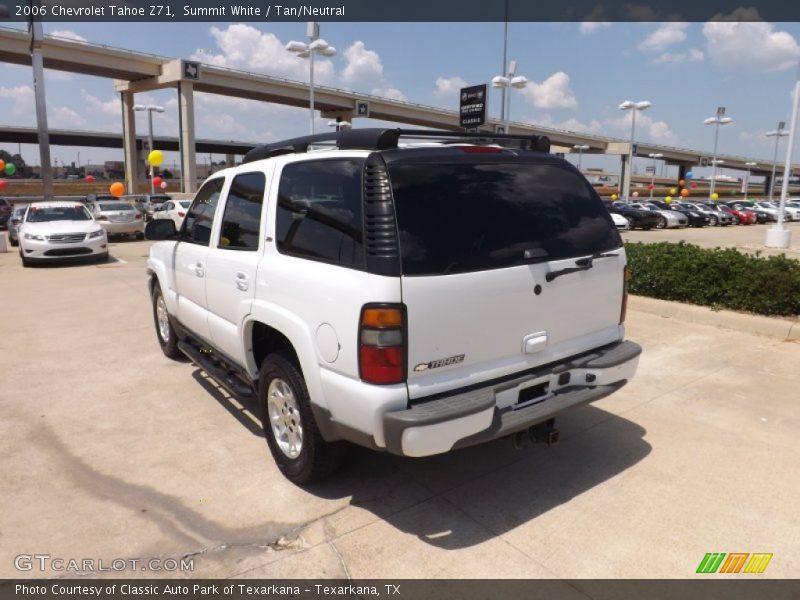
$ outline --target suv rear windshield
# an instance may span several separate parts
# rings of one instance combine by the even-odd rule
[[[396,208],[403,273],[407,275],[436,275],[502,268],[531,263],[571,258],[619,248],[623,244],[600,198],[580,175],[561,165],[502,162],[486,163],[461,163],[455,164],[429,163],[390,163],[390,176]]]

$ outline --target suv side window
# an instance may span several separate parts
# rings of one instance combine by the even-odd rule
[[[180,240],[201,245],[209,245],[212,224],[218,202],[224,183],[224,178],[219,177],[208,182],[198,191],[182,225]]]
[[[282,253],[353,268],[364,268],[362,208],[361,210],[361,181],[364,159],[348,158],[298,162],[286,165],[281,175],[276,220],[276,237],[278,250]]]
[[[256,251],[259,246],[262,206],[266,185],[265,174],[258,172],[237,175],[233,180],[228,193],[224,211],[218,247],[227,249]]]

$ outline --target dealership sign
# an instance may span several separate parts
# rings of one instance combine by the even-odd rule
[[[486,123],[487,87],[485,84],[461,88],[460,92],[460,127],[469,129],[479,127]]]

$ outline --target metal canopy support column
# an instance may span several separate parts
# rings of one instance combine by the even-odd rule
[[[626,180],[628,164],[628,155],[623,153],[620,157],[620,172],[618,184],[616,189],[622,190]]]
[[[54,192],[53,187],[53,176],[51,168],[51,161],[49,135],[47,120],[45,86],[43,70],[43,56],[42,51],[43,31],[41,22],[31,20],[29,27],[31,39],[30,44],[34,85],[35,104],[38,130],[38,142],[40,154],[40,172],[43,189],[43,196],[45,200],[52,200]],[[30,6],[38,6],[38,1],[33,1]]]
[[[123,143],[125,178],[125,186],[128,194],[136,194],[139,177],[139,155],[136,145],[136,137],[135,114],[133,110],[134,102],[134,94],[128,91],[120,93],[122,110],[123,132]]]
[[[193,84],[185,81],[178,83],[179,105],[179,123],[180,131],[179,138],[181,161],[181,187],[183,193],[194,193],[197,189],[196,152],[195,145],[194,122]]]

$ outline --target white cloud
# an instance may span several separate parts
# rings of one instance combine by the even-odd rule
[[[607,28],[611,26],[611,22],[601,21],[584,21],[580,23],[580,33],[585,35],[590,34],[602,29]]]
[[[687,36],[685,31],[690,24],[682,22],[668,22],[661,24],[658,28],[647,36],[638,46],[639,49],[645,51],[660,51],[667,47],[684,41]]]
[[[406,101],[407,99],[404,93],[400,90],[396,88],[389,85],[378,87],[372,89],[371,94],[378,96],[384,97],[393,100]]]
[[[636,119],[636,138],[671,145],[677,144],[679,138],[671,129],[665,121],[656,121],[646,113],[638,112]],[[608,125],[629,137],[630,134],[632,111],[628,110],[623,116],[609,120]]]
[[[603,122],[596,120],[592,120],[588,123],[582,122],[575,118],[570,118],[563,121],[555,121],[550,114],[546,113],[536,120],[526,117],[522,120],[546,127],[575,132],[598,134],[602,134],[606,127]]]
[[[56,37],[69,39],[75,41],[86,43],[88,40],[82,36],[70,30],[53,30],[49,35]]]
[[[667,52],[661,54],[653,60],[654,63],[679,63],[688,61],[689,62],[698,62],[703,61],[705,57],[703,52],[696,48],[691,48],[688,52],[672,53]]]
[[[212,27],[210,31],[217,44],[218,52],[208,49],[199,49],[192,55],[192,59],[208,64],[285,77],[306,82],[309,75],[309,66],[308,59],[300,58],[284,49],[285,44],[272,33],[266,33],[246,24],[232,24],[224,29]],[[330,60],[317,56],[315,60],[315,80],[323,84],[333,80],[334,67]]]
[[[751,71],[777,71],[793,67],[800,58],[800,47],[792,35],[784,31],[776,31],[772,24],[763,22],[755,9],[739,9],[724,17],[727,21],[710,21],[704,24],[703,33],[707,41],[707,51],[710,58],[720,67]]]
[[[341,74],[341,78],[345,83],[383,81],[383,66],[380,58],[377,52],[367,49],[362,41],[356,41],[344,51],[343,55],[347,63]]]
[[[93,114],[100,114],[121,119],[122,111],[120,100],[115,98],[105,101],[102,100],[82,89],[81,94],[87,106]]]
[[[6,107],[10,106],[10,114],[17,122],[25,120],[28,117],[33,115],[34,97],[33,88],[29,86],[6,87],[0,86],[0,99]],[[6,121],[8,116],[7,109],[4,109]]]
[[[467,83],[463,78],[456,76],[450,77],[448,78],[439,76],[436,80],[436,88],[434,92],[434,95],[439,98],[445,98],[450,99],[458,94],[461,88],[466,87]]]
[[[578,103],[570,87],[570,77],[565,73],[560,71],[555,73],[541,83],[529,82],[528,86],[522,89],[522,92],[528,101],[538,108],[550,109],[557,108],[576,108]]]

